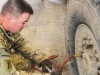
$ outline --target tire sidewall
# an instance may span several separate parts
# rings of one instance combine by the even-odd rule
[[[74,55],[75,53],[75,35],[77,27],[81,24],[84,24],[88,26],[92,32],[95,37],[96,40],[99,47],[100,47],[100,42],[98,41],[100,41],[99,37],[100,37],[99,31],[100,27],[99,18],[97,15],[98,15],[96,12],[94,7],[92,7],[92,5],[90,1],[88,0],[87,2],[85,1],[79,0],[75,0],[73,1],[69,1],[68,6],[67,4],[66,19],[65,33],[66,37],[66,48],[68,56]],[[77,67],[76,61],[75,61],[69,65],[69,69],[70,73],[69,75],[79,75]],[[75,60],[74,58],[73,60]]]

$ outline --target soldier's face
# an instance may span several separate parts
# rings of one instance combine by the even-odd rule
[[[30,14],[28,13],[23,13],[22,15],[17,18],[12,17],[11,21],[9,23],[8,27],[8,31],[13,32],[11,33],[16,33],[20,31],[24,28],[27,27],[27,23],[30,17]]]

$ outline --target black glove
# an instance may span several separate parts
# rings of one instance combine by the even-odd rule
[[[50,73],[52,74],[50,75],[62,75],[61,72],[63,71],[54,71]]]
[[[45,59],[47,60],[43,60],[40,64],[39,67],[42,67],[42,71],[44,72],[48,72],[47,68],[46,70],[46,65],[51,71],[52,69],[52,65],[50,61],[48,60],[50,59]]]

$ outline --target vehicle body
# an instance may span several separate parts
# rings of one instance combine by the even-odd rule
[[[100,67],[100,0],[49,0],[51,1],[58,4],[64,5],[66,8],[66,14],[65,27],[66,43],[66,49],[68,56],[68,57],[75,54],[81,54],[82,56],[72,60],[73,61],[75,61],[69,65],[69,75],[100,75],[99,73]]]

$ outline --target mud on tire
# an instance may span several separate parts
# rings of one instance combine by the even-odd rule
[[[81,24],[87,25],[89,27],[95,38],[98,46],[100,51],[100,15],[99,10],[100,12],[100,8],[99,4],[100,6],[100,1],[98,0],[68,0],[66,11],[66,21],[65,19],[66,24],[65,28],[66,42],[66,49],[68,56],[74,55],[75,53],[75,34],[78,26]],[[69,72],[69,75],[80,75],[78,70],[76,61],[75,60],[77,59],[72,59],[75,61],[68,66],[70,74]]]

